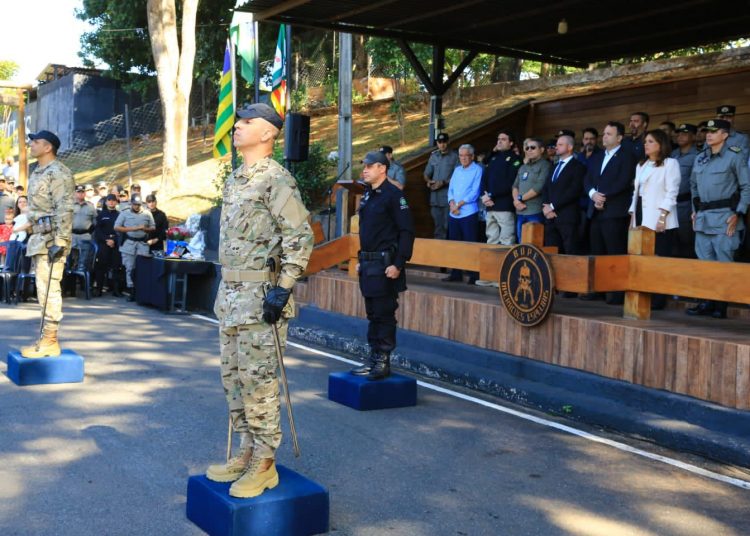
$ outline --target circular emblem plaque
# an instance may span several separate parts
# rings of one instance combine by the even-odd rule
[[[514,247],[508,252],[501,266],[499,288],[501,301],[510,315],[521,325],[529,327],[539,324],[546,318],[551,308],[554,294],[554,280],[551,266],[543,252],[534,245],[522,244]]]

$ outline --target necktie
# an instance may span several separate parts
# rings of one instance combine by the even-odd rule
[[[552,182],[554,183],[557,179],[559,175],[561,169],[564,162],[562,161],[563,160],[559,161],[556,167],[552,177]]]

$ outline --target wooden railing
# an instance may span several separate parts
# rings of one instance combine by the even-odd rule
[[[643,320],[650,318],[650,293],[656,293],[739,303],[750,303],[750,264],[658,257],[654,256],[654,232],[643,227],[629,231],[628,255],[592,256],[559,255],[556,248],[541,248],[547,253],[553,268],[556,290],[580,293],[626,291],[623,317]],[[467,242],[426,239],[416,239],[411,264],[424,266],[453,268],[478,272],[482,280],[498,280],[502,262],[510,247]],[[306,273],[310,274],[348,262],[349,276],[356,277],[357,252],[360,248],[358,234],[349,234],[315,248]],[[523,226],[522,241],[542,247],[544,226],[537,223],[530,223]]]

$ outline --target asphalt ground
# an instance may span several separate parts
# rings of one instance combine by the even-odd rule
[[[326,400],[327,374],[349,368],[346,363],[290,345],[286,359],[303,457],[294,459],[282,409],[285,436],[277,461],[329,488],[331,533],[350,535],[658,535],[691,536],[747,535],[750,522],[750,491],[539,424],[473,402],[420,387],[417,407],[362,413]],[[18,387],[0,374],[0,535],[183,535],[202,534],[185,516],[187,476],[203,472],[208,464],[223,459],[226,439],[226,407],[219,379],[216,324],[191,316],[171,316],[108,297],[90,301],[66,299],[61,343],[86,357],[86,378],[83,384]],[[38,325],[38,307],[31,303],[13,307],[0,304],[0,353],[32,340]],[[750,473],[616,437],[620,441],[748,482]]]

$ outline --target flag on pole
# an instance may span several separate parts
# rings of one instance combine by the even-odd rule
[[[230,38],[235,48],[236,52],[241,57],[240,69],[241,75],[248,83],[252,84],[254,80],[255,46],[255,27],[252,13],[235,11],[230,26]]]
[[[234,122],[234,102],[232,76],[232,66],[230,46],[228,41],[224,56],[224,62],[222,74],[220,81],[219,101],[215,126],[215,131],[213,147],[213,154],[214,158],[219,158],[230,152],[232,145],[231,132]]]
[[[281,118],[285,118],[287,99],[287,83],[286,60],[286,26],[282,23],[280,27],[273,67],[272,80],[272,89],[271,100],[274,108]]]

